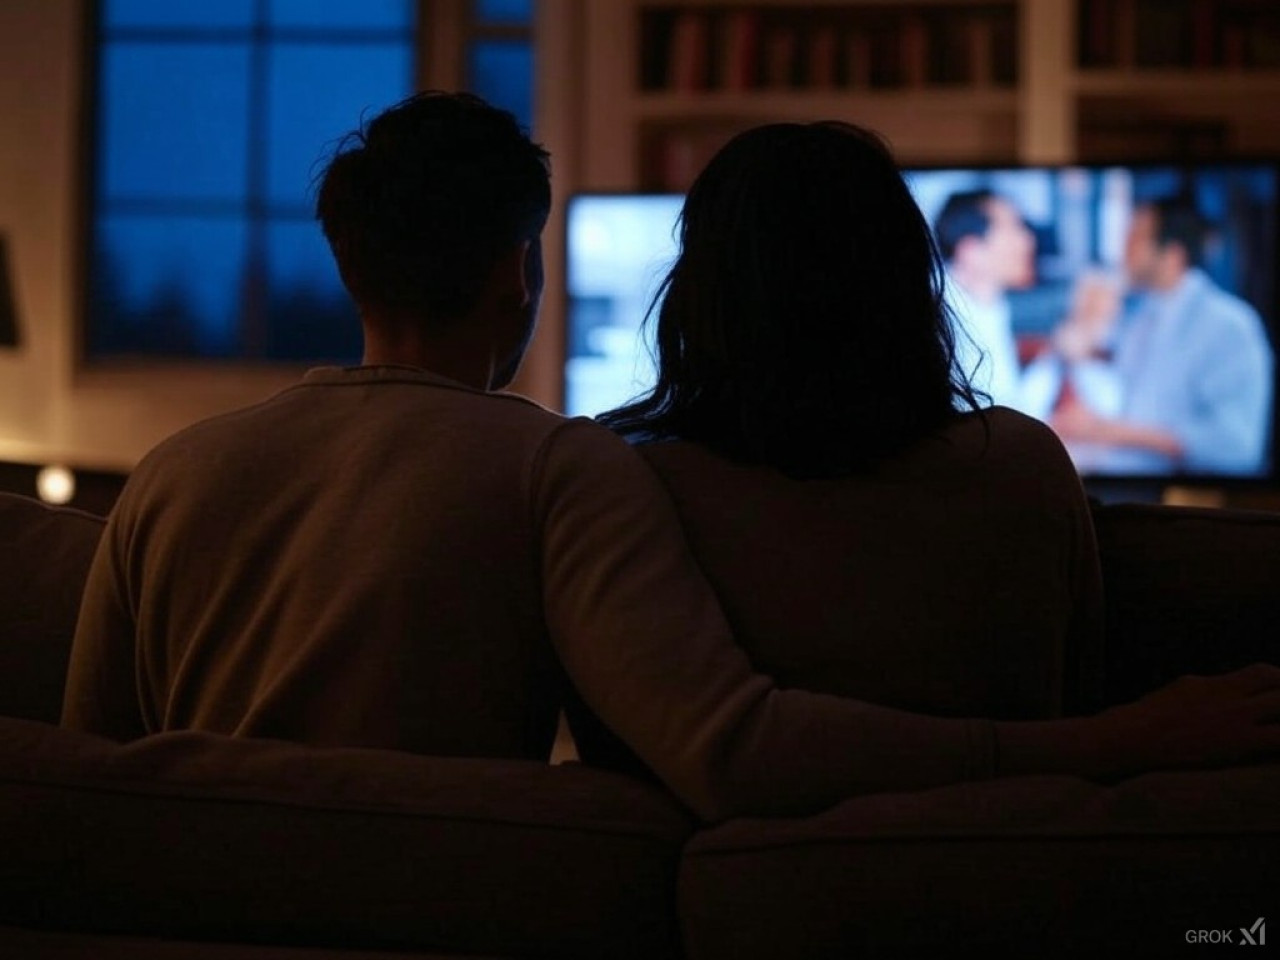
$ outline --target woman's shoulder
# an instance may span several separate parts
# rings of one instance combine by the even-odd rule
[[[1065,448],[1055,432],[1043,421],[1011,408],[997,406],[958,415],[940,434],[944,439],[996,454],[1008,451],[1038,451],[1056,458],[1068,458]]]
[[[963,461],[967,468],[993,486],[1009,489],[1020,487],[1032,488],[1042,495],[1055,486],[1074,499],[1078,495],[1080,483],[1078,472],[1065,446],[1057,435],[1045,422],[1010,408],[993,407],[958,417],[942,434],[950,456]]]

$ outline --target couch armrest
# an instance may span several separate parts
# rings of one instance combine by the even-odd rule
[[[50,507],[34,499],[0,492],[0,715],[57,723],[60,714],[69,655],[85,579],[104,526],[104,519],[75,509]]]

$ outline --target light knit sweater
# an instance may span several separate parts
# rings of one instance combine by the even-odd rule
[[[480,392],[418,369],[373,367],[312,370],[301,383],[256,406],[196,424],[158,445],[134,471],[110,519],[88,578],[68,678],[63,724],[121,739],[183,728],[317,743],[381,747],[435,754],[547,758],[560,701],[563,669],[591,709],[704,819],[812,811],[859,792],[918,788],[993,775],[995,744],[990,721],[930,717],[816,693],[781,689],[751,666],[690,552],[669,497],[636,450],[594,423],[565,420],[523,399]]]
[[[836,694],[928,713],[1013,720],[1046,719],[1100,707],[1103,608],[1099,557],[1086,496],[1064,445],[1044,424],[1007,408],[959,417],[950,427],[860,475],[828,480],[794,481],[769,468],[732,463],[693,443],[651,443],[640,448],[671,494],[698,562],[715,588],[737,640],[757,667],[783,686]]]

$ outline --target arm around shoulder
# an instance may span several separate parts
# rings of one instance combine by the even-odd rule
[[[530,493],[541,550],[545,612],[550,632],[568,674],[588,707],[702,818],[811,812],[858,793],[921,788],[988,776],[994,772],[994,732],[989,721],[930,717],[804,691],[778,689],[770,678],[756,672],[733,638],[713,592],[690,554],[676,514],[659,482],[636,452],[598,425],[571,420],[549,436],[530,472]]]

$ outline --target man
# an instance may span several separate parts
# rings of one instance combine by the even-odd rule
[[[993,404],[1012,407],[1039,416],[1045,412],[1025,388],[1006,291],[1028,287],[1034,282],[1035,239],[1016,207],[1009,200],[988,189],[952,193],[935,219],[934,232],[947,267],[947,301],[957,321],[956,351],[958,364],[976,389],[986,394]]]
[[[1113,325],[1070,337],[1071,329],[1058,331],[1053,339],[1061,351],[1067,343],[1111,357],[1109,365],[1120,410],[1110,416],[1076,397],[1056,410],[1051,423],[1066,442],[1093,450],[1091,466],[1101,472],[1145,474],[1197,473],[1258,474],[1266,467],[1272,385],[1273,354],[1259,315],[1244,301],[1222,290],[1199,268],[1208,226],[1193,202],[1178,196],[1142,204],[1133,212],[1124,254],[1127,282],[1138,295],[1131,310],[1119,316]]]
[[[344,144],[323,175],[317,210],[345,283],[361,310],[366,351],[360,368],[311,370],[300,383],[258,405],[194,425],[158,445],[133,472],[108,522],[86,584],[67,681],[63,724],[122,740],[174,728],[443,754],[547,759],[567,676],[593,713],[703,819],[814,811],[857,792],[917,788],[993,774],[997,731],[1003,772],[1110,774],[1173,756],[1181,763],[1207,759],[1181,745],[1191,735],[1234,757],[1271,733],[1235,706],[1240,680],[1162,699],[1090,718],[1024,723],[931,717],[774,686],[735,645],[714,595],[689,554],[670,500],[636,451],[590,420],[565,420],[523,399],[496,392],[510,380],[531,335],[543,284],[538,241],[551,202],[545,153],[521,132],[512,116],[467,95],[421,94],[389,109]],[[1241,735],[1204,739],[1221,703]],[[1147,744],[1143,729],[1160,729],[1162,742]]]

